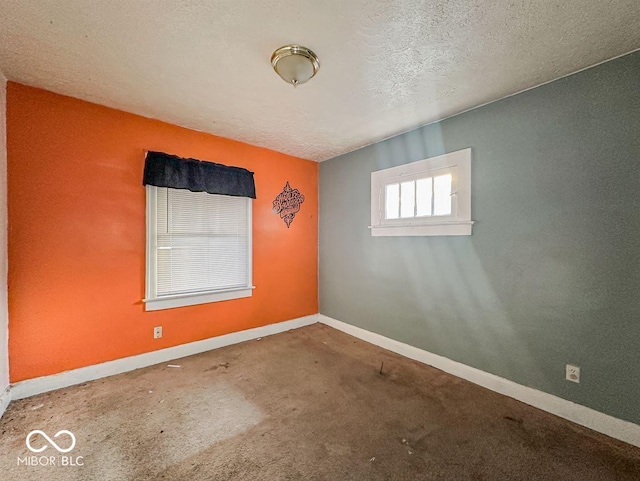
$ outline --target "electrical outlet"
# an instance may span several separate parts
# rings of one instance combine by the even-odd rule
[[[574,365],[568,364],[566,366],[566,380],[568,380],[572,382],[579,383],[580,381],[580,367]]]
[[[154,339],[157,339],[162,338],[162,326],[157,326],[159,327],[154,327]]]

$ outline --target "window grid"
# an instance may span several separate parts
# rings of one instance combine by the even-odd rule
[[[384,185],[385,213],[384,218],[387,220],[406,219],[426,217],[448,216],[452,214],[452,173],[420,178],[408,181],[391,183]]]

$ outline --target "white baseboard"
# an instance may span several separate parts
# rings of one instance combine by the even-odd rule
[[[54,375],[40,377],[17,382],[11,386],[11,398],[15,400],[97,379],[122,373],[227,346],[279,333],[313,324],[318,322],[316,314],[300,318],[219,336],[120,359],[62,372]]]
[[[318,320],[322,323],[360,339],[406,357],[431,366],[537,408],[627,443],[640,447],[640,426],[630,422],[613,417],[592,409],[541,391],[531,388],[435,354],[334,319],[319,313]]]
[[[0,393],[0,418],[1,418],[9,404],[11,400],[12,396],[11,388],[10,386],[6,386],[6,387],[2,393]]]
[[[627,443],[640,447],[640,426],[614,417],[558,397],[514,382],[432,353],[320,314],[317,314],[177,346],[42,377],[18,382],[0,394],[0,417],[11,400],[21,399],[45,392],[157,364],[262,337],[268,336],[320,322],[360,339],[406,357],[431,366],[532,406]]]

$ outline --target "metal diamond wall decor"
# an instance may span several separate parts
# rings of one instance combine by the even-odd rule
[[[295,216],[300,210],[300,205],[304,202],[305,196],[297,189],[292,189],[288,181],[287,181],[283,191],[277,196],[273,202],[273,212],[280,215],[280,218],[282,218],[287,226],[289,228]]]

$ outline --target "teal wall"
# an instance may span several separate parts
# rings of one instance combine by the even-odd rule
[[[320,313],[635,423],[640,423],[640,51],[532,90],[409,132],[320,164]],[[476,221],[472,237],[371,237],[368,227],[370,220],[370,172],[413,161],[472,147],[472,218]],[[566,362],[581,366],[581,384],[563,380]]]

